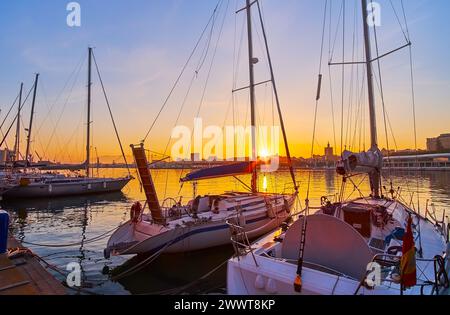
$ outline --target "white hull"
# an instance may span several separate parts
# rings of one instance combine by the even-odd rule
[[[46,198],[64,196],[106,193],[121,191],[132,178],[126,177],[117,179],[107,178],[90,178],[70,179],[52,180],[41,182],[32,182],[28,185],[19,185],[4,192],[2,198]]]
[[[294,290],[294,281],[297,275],[297,259],[283,256],[284,249],[282,243],[274,241],[275,232],[264,237],[252,245],[254,257],[250,254],[230,259],[228,263],[227,276],[227,292],[231,295],[266,295],[270,294],[291,295],[351,295],[355,294],[362,295],[400,295],[400,284],[384,279],[372,290],[359,285],[363,277],[350,276],[326,265],[305,261],[302,270],[302,291],[299,293]],[[420,225],[423,254],[422,258],[417,257],[417,272],[418,284],[428,280],[434,281],[435,277],[433,259],[437,255],[444,255],[446,262],[446,267],[448,271],[450,266],[449,260],[450,248],[432,223],[424,219],[420,219]],[[419,285],[403,291],[403,295],[410,295],[431,294],[433,287],[429,285],[424,287],[422,293]],[[358,245],[353,243],[340,250],[359,253]],[[336,255],[331,248],[327,255],[323,255],[323,261],[331,261]],[[323,239],[340,237],[331,235],[324,230]],[[344,258],[342,261],[356,267],[360,265]],[[258,266],[255,265],[255,258]],[[308,244],[308,234],[306,238]]]
[[[225,221],[236,218],[236,211],[221,211],[217,214],[206,212],[199,215],[199,220],[192,220],[188,215],[170,223],[169,227],[165,227],[145,221],[135,224],[128,222],[121,226],[110,238],[107,250],[115,254],[125,255],[134,254],[150,254],[159,251],[166,253],[179,253],[193,251],[224,245],[231,244],[229,227]],[[244,225],[250,239],[256,238],[275,230],[288,216],[294,200],[290,200],[287,211],[284,203],[285,199],[281,196],[276,197],[277,203],[272,209],[274,215],[270,215],[267,206],[264,201],[264,197],[256,196],[253,203],[260,203],[243,211],[239,220]]]

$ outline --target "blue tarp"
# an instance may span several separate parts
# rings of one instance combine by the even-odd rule
[[[189,173],[185,177],[180,180],[183,182],[194,181],[199,180],[215,178],[240,175],[251,174],[256,166],[256,162],[242,162],[240,163],[229,164],[215,167],[203,169]]]

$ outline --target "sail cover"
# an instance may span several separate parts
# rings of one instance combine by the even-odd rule
[[[370,173],[376,170],[381,170],[383,163],[383,155],[379,149],[372,149],[368,151],[360,153],[355,153],[348,151],[344,151],[342,155],[342,160],[338,163],[337,170],[338,174],[344,175],[348,173],[357,172],[365,172]]]
[[[224,177],[231,176],[236,176],[240,175],[251,174],[256,166],[256,162],[243,162],[237,163],[230,164],[214,167],[202,169],[192,172],[186,175],[186,177],[182,178],[181,181],[182,182],[194,181],[207,179]]]

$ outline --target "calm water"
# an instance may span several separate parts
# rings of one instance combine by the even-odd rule
[[[232,249],[228,246],[193,253],[162,256],[144,269],[135,274],[117,281],[111,281],[109,276],[101,272],[106,265],[112,269],[126,263],[126,257],[113,257],[107,260],[103,258],[103,251],[108,238],[101,239],[95,242],[84,242],[109,231],[128,219],[128,209],[134,201],[145,199],[138,182],[134,180],[120,193],[97,196],[43,200],[33,200],[9,202],[2,201],[2,208],[10,212],[13,225],[13,232],[18,239],[41,244],[64,244],[83,243],[82,245],[60,248],[29,246],[33,251],[58,268],[63,269],[71,262],[79,262],[82,267],[84,288],[83,293],[110,294],[153,294],[182,287],[207,273],[227,259],[232,253]],[[427,198],[434,204],[441,218],[444,209],[450,205],[450,173],[442,172],[409,173],[404,172],[391,174],[394,187],[402,187],[402,197],[409,202],[412,192],[419,191],[420,201],[420,210],[424,211]],[[160,199],[183,197],[185,203],[192,197],[193,192],[191,184],[179,185],[180,171],[172,170],[162,170],[153,172]],[[310,198],[312,205],[318,205],[321,196],[337,194],[342,179],[332,171],[313,171],[311,175]],[[209,277],[183,290],[178,293],[220,293],[225,286],[226,270],[225,266]],[[229,190],[243,190],[239,183],[229,179],[221,179],[198,183],[198,194],[219,193]],[[288,172],[282,172],[267,176],[268,192],[282,192],[289,189],[290,178]],[[297,178],[301,184],[300,195],[303,204],[306,196],[309,171],[297,171]],[[127,170],[115,169],[113,170],[100,170],[99,176],[123,176]],[[349,181],[346,186],[345,198],[354,198],[361,195]],[[363,183],[360,188],[362,193],[367,193],[367,181],[361,177],[352,179],[356,184]],[[64,280],[64,276],[53,272],[58,279]],[[417,194],[412,197],[417,207]],[[122,269],[136,262],[127,263]],[[79,293],[70,289],[69,293]]]

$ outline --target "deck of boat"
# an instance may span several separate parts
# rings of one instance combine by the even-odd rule
[[[15,259],[9,259],[5,253],[0,256],[0,295],[66,295],[66,290],[63,285],[48,272],[39,262],[35,257],[22,257]],[[11,236],[8,238],[8,248],[14,248],[21,247],[19,243]]]

